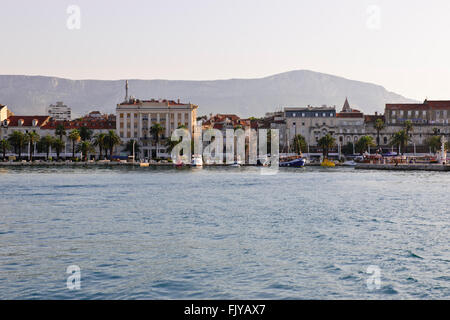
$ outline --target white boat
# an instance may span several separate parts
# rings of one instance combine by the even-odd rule
[[[239,161],[234,161],[234,163],[229,165],[231,167],[240,167],[241,165],[237,162]]]
[[[203,166],[203,162],[202,157],[201,155],[193,155],[192,160],[192,161],[191,165],[194,166]]]
[[[356,166],[356,162],[352,160],[347,160],[349,161],[346,161],[341,165],[346,166]]]

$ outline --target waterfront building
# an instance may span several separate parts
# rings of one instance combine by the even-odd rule
[[[55,136],[55,131],[58,125],[63,125],[66,132],[66,135],[62,137],[63,142],[66,144],[65,153],[72,155],[71,150],[72,143],[68,137],[71,131],[76,129],[79,130],[84,127],[88,129],[92,134],[92,138],[99,133],[103,133],[107,134],[111,130],[116,130],[116,118],[114,114],[102,114],[97,111],[95,111],[78,119],[70,121],[61,121],[49,120],[41,129],[42,136],[48,135]],[[97,145],[95,156],[99,156],[99,148]]]
[[[42,135],[42,129],[50,120],[50,116],[35,115],[37,116],[10,116],[1,122],[0,133],[0,138],[3,139],[3,138],[7,139],[10,134],[15,131],[19,131],[25,134],[31,132],[35,132],[40,135]]]
[[[52,104],[47,107],[47,114],[53,119],[51,120],[60,121],[70,121],[71,119],[71,108],[66,105],[63,104],[63,102],[57,102],[56,105]]]
[[[450,116],[450,100],[426,100],[422,103],[408,103],[386,104],[385,111],[386,127],[384,131],[388,136],[392,136],[396,132],[402,129],[406,121],[411,121],[413,127],[409,134],[411,140],[410,145],[420,146],[425,153],[427,150],[426,146],[429,138],[434,135],[439,135],[450,136],[450,130],[449,124]]]
[[[160,142],[159,147],[156,146],[155,140],[151,133],[151,127],[156,124],[160,124],[163,129],[161,137],[161,142],[170,137],[174,130],[181,126],[185,126],[193,136],[196,123],[197,112],[198,106],[190,103],[185,103],[178,101],[162,99],[140,100],[132,97],[128,98],[128,83],[127,81],[125,101],[117,105],[116,110],[116,128],[117,132],[124,144],[131,140],[135,140],[139,142],[142,156],[150,158],[155,157],[168,157],[164,143]]]
[[[336,114],[336,126],[335,130],[337,142],[341,145],[344,145],[349,143],[353,143],[359,140],[363,136],[367,134],[365,124],[364,118],[364,114],[359,110],[351,108],[347,98],[346,97],[342,110]]]
[[[325,105],[321,107],[314,107],[310,106],[304,107],[284,107],[284,115],[286,123],[286,132],[289,143],[292,143],[295,136],[299,134],[303,136],[309,145],[316,145],[319,139],[329,133],[333,135],[336,131],[336,107],[329,107]]]

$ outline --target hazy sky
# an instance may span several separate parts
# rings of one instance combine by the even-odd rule
[[[261,0],[129,0],[125,1],[85,0],[0,0],[0,74],[50,75],[76,79],[122,79],[126,78],[195,80],[260,77],[297,69],[307,69],[379,84],[390,90],[414,99],[450,99],[450,0],[438,0],[385,0],[314,0],[271,1]],[[81,10],[80,29],[68,29],[67,24],[68,16],[67,7],[76,4]],[[77,26],[71,18],[71,26]]]

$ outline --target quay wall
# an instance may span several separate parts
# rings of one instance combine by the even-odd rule
[[[355,169],[370,170],[391,170],[410,171],[414,170],[425,171],[450,171],[450,165],[432,164],[397,164],[399,165],[391,164],[374,164],[363,163],[355,165]]]

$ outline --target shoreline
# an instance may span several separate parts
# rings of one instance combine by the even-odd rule
[[[355,169],[360,170],[380,170],[403,171],[450,171],[450,165],[434,164],[400,164],[396,165],[392,164],[374,164],[363,163],[355,165]]]

